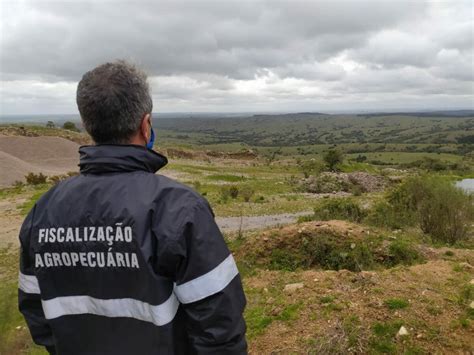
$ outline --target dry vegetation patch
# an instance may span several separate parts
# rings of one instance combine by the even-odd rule
[[[453,261],[434,260],[423,264],[373,272],[354,273],[346,270],[337,271],[320,271],[310,270],[293,273],[263,270],[245,280],[245,285],[251,298],[247,312],[256,314],[255,309],[260,309],[261,318],[268,319],[263,323],[256,319],[249,324],[250,334],[258,330],[250,344],[250,354],[271,354],[303,353],[318,354],[413,353],[462,353],[474,350],[474,336],[467,305],[474,293],[465,291],[473,274],[466,271],[459,272],[453,271]],[[296,281],[303,283],[303,287],[292,293],[284,293],[284,285]],[[296,314],[291,317],[281,317],[282,312],[293,307]],[[409,333],[405,336],[396,336],[402,325]]]

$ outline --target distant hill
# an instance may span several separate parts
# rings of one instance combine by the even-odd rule
[[[338,114],[306,113],[269,115],[261,114],[244,117],[223,117],[219,119],[204,117],[190,117],[158,118],[154,122],[158,129],[165,130],[170,137],[187,137],[190,142],[201,144],[208,144],[241,142],[254,146],[289,146],[319,144],[365,143],[443,144],[456,143],[467,143],[473,141],[474,135],[474,111],[468,110],[461,111],[450,111],[366,114],[348,115]]]
[[[410,112],[383,113],[358,114],[358,116],[403,116],[426,117],[474,117],[474,110],[445,110],[441,111],[432,111]]]

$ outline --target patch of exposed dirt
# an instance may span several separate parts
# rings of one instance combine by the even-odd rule
[[[371,234],[369,229],[347,221],[334,220],[328,221],[314,221],[284,226],[277,229],[272,229],[264,231],[252,237],[245,240],[244,246],[237,251],[237,256],[243,256],[250,252],[256,252],[260,258],[266,258],[276,249],[283,249],[288,251],[288,253],[295,252],[300,249],[306,238],[317,238],[318,235],[329,234],[344,241],[350,240],[356,242],[363,240],[366,235]]]
[[[209,151],[202,151],[190,150],[174,148],[163,148],[163,154],[172,159],[188,159],[205,161],[216,160],[216,159],[223,160],[242,160],[244,161],[258,159],[258,154],[254,151],[250,149],[245,149],[238,152],[233,152]]]
[[[363,192],[376,192],[384,190],[389,181],[385,177],[371,174],[364,172],[343,173],[325,172],[317,176],[311,176],[301,181],[300,184],[303,190],[312,193],[333,193],[341,191],[346,191],[344,192],[352,191],[356,188]]]
[[[78,151],[79,145],[69,140],[58,137],[28,137],[6,136],[0,136],[0,186],[10,186],[16,181],[24,181],[24,176],[30,172],[36,173],[41,172],[47,175],[57,175],[66,173],[70,171],[77,171],[79,156]]]
[[[29,199],[29,194],[25,193],[23,194],[7,197],[1,200],[0,201],[0,248],[2,248],[14,246],[15,247],[19,246],[19,242],[18,238],[21,225],[25,217],[20,214],[19,207]]]

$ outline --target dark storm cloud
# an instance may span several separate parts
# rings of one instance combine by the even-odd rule
[[[161,107],[173,110],[191,110],[196,107],[209,109],[248,104],[247,110],[273,105],[276,100],[306,107],[312,102],[345,98],[351,103],[362,95],[371,95],[380,99],[380,93],[389,93],[392,100],[401,92],[413,95],[435,95],[446,90],[447,94],[467,97],[473,93],[469,83],[473,78],[472,56],[473,40],[472,3],[467,1],[430,3],[419,1],[268,1],[14,1],[1,2],[0,68],[2,83],[0,90],[3,111],[14,111],[16,106],[43,109],[57,98],[61,109],[67,104],[74,110],[73,100],[66,98],[74,94],[76,83],[86,71],[101,63],[119,58],[129,60],[141,66],[149,73],[155,99],[162,103]]]

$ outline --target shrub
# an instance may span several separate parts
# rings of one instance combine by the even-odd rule
[[[229,198],[233,198],[234,199],[238,197],[239,191],[238,187],[234,185],[226,185],[222,186],[220,191],[221,193],[221,197],[223,201],[227,201]]]
[[[79,131],[76,126],[74,122],[68,121],[66,121],[63,125],[63,129],[74,131]]]
[[[391,224],[398,218],[399,224],[408,225],[417,224],[423,232],[430,235],[433,240],[451,244],[463,239],[467,236],[470,224],[474,216],[473,197],[457,188],[450,182],[442,178],[429,176],[416,176],[408,179],[400,185],[388,195],[387,203],[376,205],[369,215],[368,221],[376,224],[383,225],[383,213],[387,216],[385,223]]]
[[[237,198],[239,194],[239,190],[237,186],[230,186],[229,191],[230,195],[233,199]]]
[[[254,194],[255,191],[249,186],[245,186],[240,189],[240,194],[244,200],[245,202],[249,202],[251,198]]]
[[[47,179],[54,184],[58,184],[58,183],[71,177],[75,176],[79,174],[80,173],[75,171],[71,171],[64,174],[51,176]]]
[[[426,184],[427,179],[418,176],[416,177],[411,177],[406,180],[401,184],[394,190],[390,192],[387,199],[390,204],[395,208],[402,211],[416,211],[422,200],[427,198],[430,192]]]
[[[399,264],[410,265],[422,260],[422,258],[417,250],[412,244],[407,241],[401,240],[394,240],[389,246],[389,254],[388,263],[391,267]]]
[[[66,178],[67,178],[67,175],[54,175],[49,177],[49,181],[53,183],[53,184],[57,184]]]
[[[430,188],[431,194],[425,199],[421,201],[418,209],[420,228],[426,233],[431,235],[434,240],[445,242],[452,244],[465,238],[467,234],[474,215],[472,197],[467,195],[461,190],[449,184],[432,181]]]
[[[318,175],[319,173],[323,171],[323,164],[319,161],[313,158],[314,159],[306,160],[298,162],[298,165],[303,174],[305,178],[307,178],[311,175]]]
[[[323,159],[326,164],[327,168],[332,171],[335,171],[338,165],[340,165],[343,161],[343,154],[340,150],[334,149],[330,149],[324,154]]]
[[[25,177],[27,184],[36,185],[42,184],[46,183],[47,179],[47,176],[42,174],[41,172],[38,174],[36,174],[32,172],[29,172]]]
[[[399,229],[406,225],[414,224],[414,215],[412,212],[405,210],[398,210],[392,205],[386,201],[382,200],[375,203],[369,211],[365,220],[368,224],[373,225],[379,227],[395,229]]]
[[[347,269],[353,271],[359,271],[372,267],[374,262],[373,254],[369,247],[366,243],[352,243],[348,240],[342,240],[336,236],[328,234],[322,234],[307,240],[303,245],[302,250],[306,267],[314,265],[318,265],[325,269],[330,269],[334,270]]]
[[[14,187],[19,189],[23,187],[24,185],[25,184],[21,181],[19,180],[15,180],[17,181],[14,181],[13,185]]]
[[[316,266],[325,269],[335,270],[346,269],[353,271],[359,271],[369,269],[375,266],[376,260],[371,249],[376,246],[365,241],[343,238],[339,235],[328,231],[321,233],[303,235],[298,243],[289,245],[280,244],[262,252],[257,254],[250,254],[252,260],[259,260],[260,264],[274,270],[294,271],[300,268],[303,269],[311,268]]]
[[[357,203],[348,198],[332,198],[334,199],[329,199],[323,202],[318,206],[314,210],[314,215],[315,219],[327,220],[332,219],[338,219],[347,220],[355,222],[360,222],[363,218],[365,216],[365,212],[361,209]]]
[[[295,253],[291,253],[290,251],[282,249],[273,249],[270,255],[270,269],[275,270],[295,271],[298,268],[304,265],[304,263],[302,259],[299,255],[295,255]]]
[[[355,161],[361,163],[366,161],[367,159],[368,158],[364,155],[360,155],[360,153],[356,158],[352,159]]]

